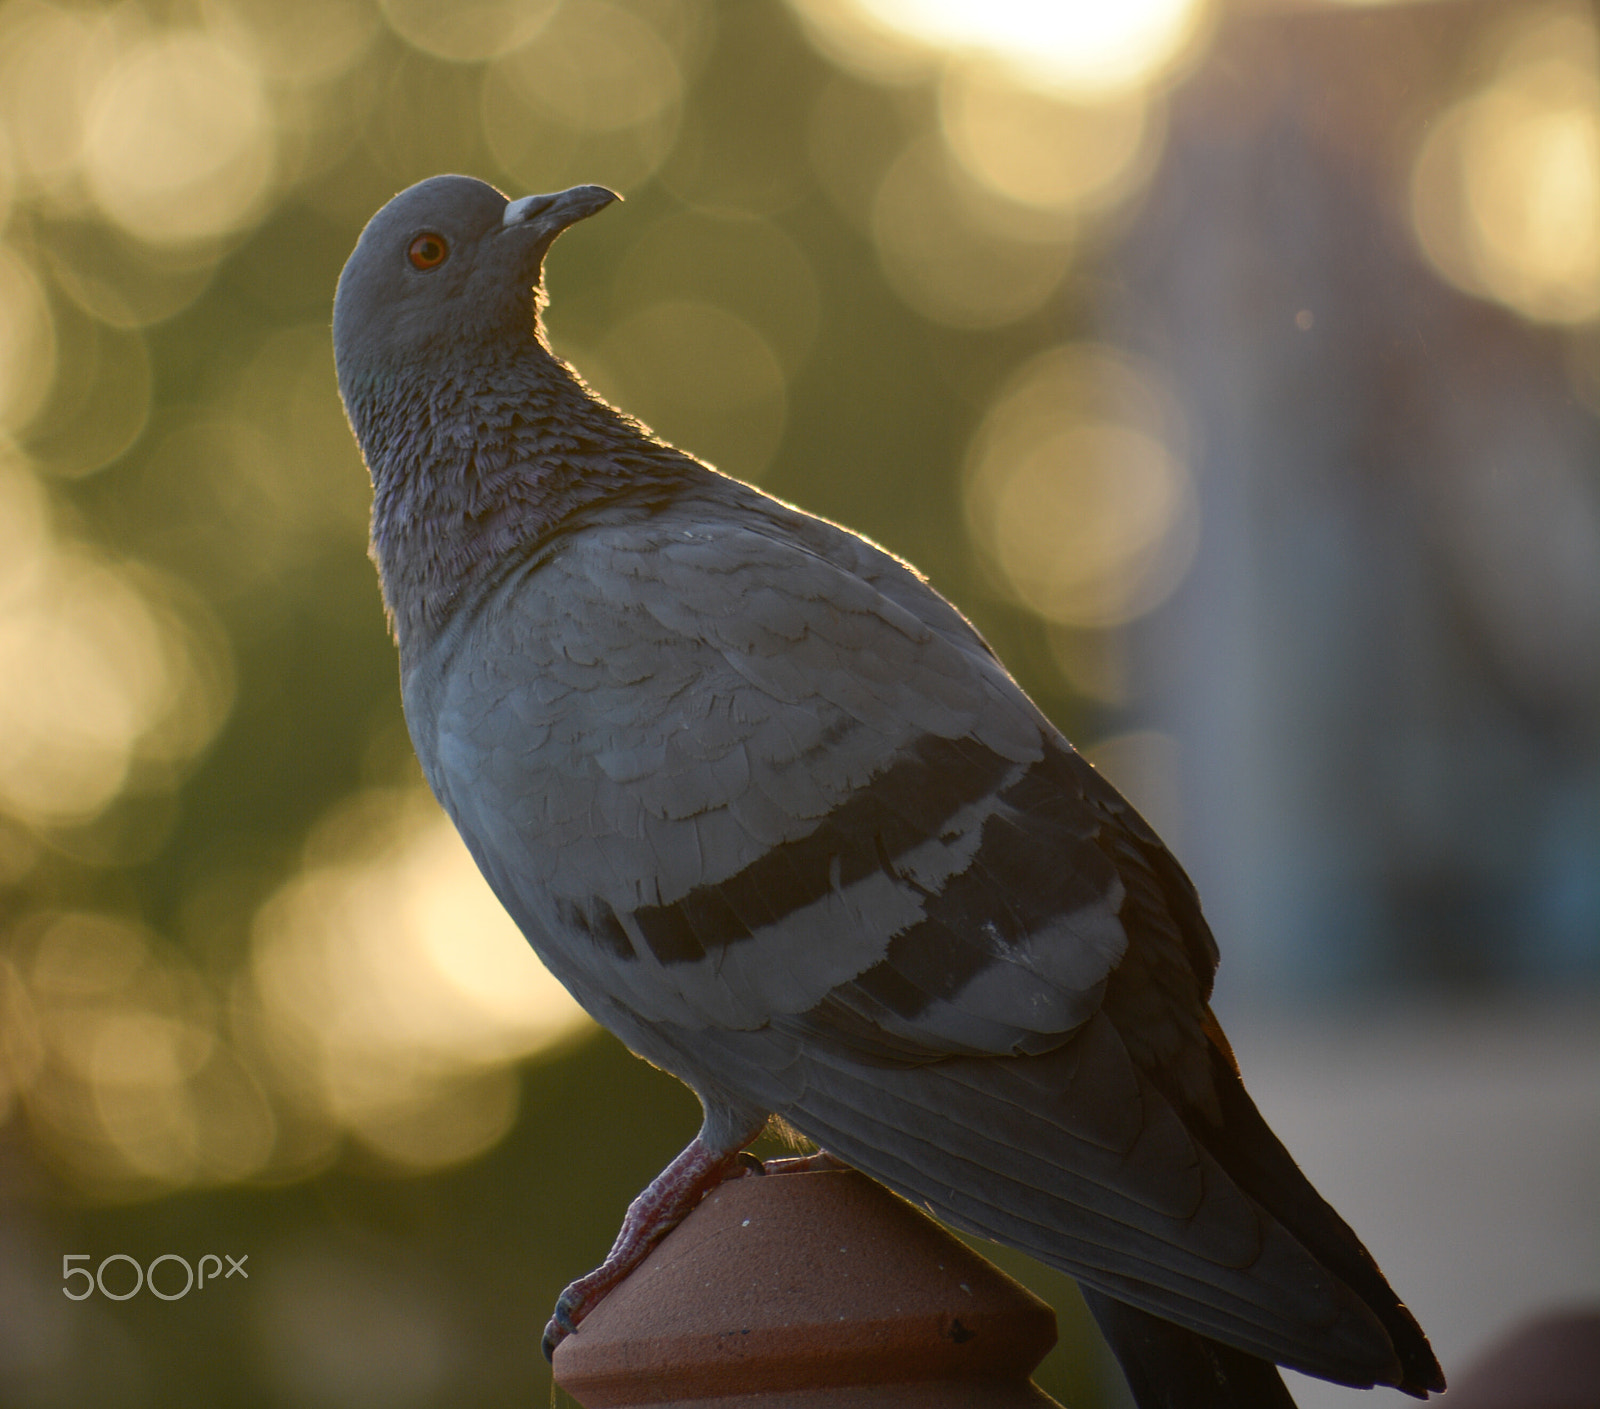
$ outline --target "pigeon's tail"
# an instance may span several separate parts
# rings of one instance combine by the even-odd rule
[[[974,1060],[958,1058],[914,1068],[871,1067],[811,1048],[804,1097],[782,1112],[791,1123],[834,1154],[957,1225],[1029,1252],[1095,1290],[1094,1307],[1136,1385],[1143,1379],[1140,1406],[1278,1406],[1289,1404],[1273,1363],[1352,1386],[1390,1385],[1419,1397],[1443,1388],[1442,1376],[1422,1333],[1352,1231],[1316,1193],[1257,1112],[1222,1052],[1215,1052],[1216,1088],[1204,1111],[1177,1093],[1169,1098],[1131,1058],[1114,1026],[1103,1013],[1054,1053]],[[1175,1395],[1178,1381],[1196,1381],[1193,1395]],[[1200,1398],[1199,1383],[1218,1384],[1216,1397]]]
[[[1235,1073],[1224,1043],[1210,1052],[1221,1117],[1217,1131],[1199,1137],[1231,1178],[1279,1222],[1327,1269],[1359,1297],[1387,1333],[1401,1372],[1393,1387],[1420,1399],[1446,1388],[1442,1371],[1417,1320],[1395,1294],[1368,1251],[1342,1217],[1320,1196],[1266,1122]]]
[[[1296,1409],[1276,1365],[1125,1304],[1086,1286],[1082,1290],[1087,1305],[1118,1360],[1139,1409]]]

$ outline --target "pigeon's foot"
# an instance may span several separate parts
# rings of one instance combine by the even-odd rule
[[[629,1206],[617,1239],[600,1267],[569,1285],[561,1294],[543,1336],[542,1347],[546,1360],[552,1360],[557,1345],[577,1328],[586,1315],[645,1259],[654,1246],[697,1205],[709,1190],[725,1180],[748,1172],[739,1150],[712,1150],[698,1135]]]

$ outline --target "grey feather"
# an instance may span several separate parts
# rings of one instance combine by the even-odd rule
[[[696,1090],[707,1112],[693,1168],[713,1171],[772,1113],[949,1221],[1026,1249],[1112,1299],[1101,1319],[1123,1355],[1136,1340],[1172,1357],[1170,1386],[1197,1363],[1216,1367],[1216,1394],[1173,1388],[1175,1404],[1280,1403],[1281,1386],[1259,1357],[1353,1384],[1390,1383],[1420,1396],[1443,1383],[1425,1340],[1351,1232],[1315,1194],[1249,1103],[1207,1004],[1218,953],[1187,877],[1135,811],[1095,774],[1025,696],[970,625],[912,569],[871,543],[715,473],[596,398],[550,351],[538,323],[542,261],[556,235],[610,199],[596,187],[514,203],[467,177],[444,177],[404,191],[370,222],[340,280],[334,330],[341,392],[374,482],[373,550],[400,650],[404,707],[424,773],[496,892],[547,966],[603,1024]],[[407,254],[423,232],[449,250],[445,262],[420,268]],[[1163,1367],[1141,1363],[1131,1378],[1155,1397]],[[1150,1314],[1185,1326],[1147,1335]]]

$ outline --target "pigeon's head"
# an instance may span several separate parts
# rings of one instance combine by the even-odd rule
[[[609,189],[592,185],[510,201],[492,186],[467,176],[447,175],[426,179],[395,196],[369,221],[340,276],[334,306],[334,343],[341,389],[348,399],[357,383],[443,355],[470,356],[474,347],[534,337],[543,258],[561,231],[618,199]]]

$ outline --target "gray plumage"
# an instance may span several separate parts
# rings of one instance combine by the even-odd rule
[[[538,323],[543,257],[559,232],[613,199],[596,186],[514,202],[468,177],[438,177],[402,192],[371,220],[341,277],[333,320],[340,389],[374,482],[372,545],[400,652],[404,709],[427,780],[538,955],[584,1006],[638,1053],[688,1082],[705,1106],[698,1171],[730,1158],[775,1113],[835,1155],[960,1225],[1024,1249],[1081,1279],[1144,1404],[1283,1404],[1274,1361],[1347,1384],[1393,1384],[1420,1396],[1444,1383],[1424,1338],[1350,1230],[1310,1187],[1250,1104],[1207,1004],[1217,955],[1190,882],[1148,827],[1038,712],[964,618],[908,566],[865,540],[718,474],[595,397],[549,349]]]

